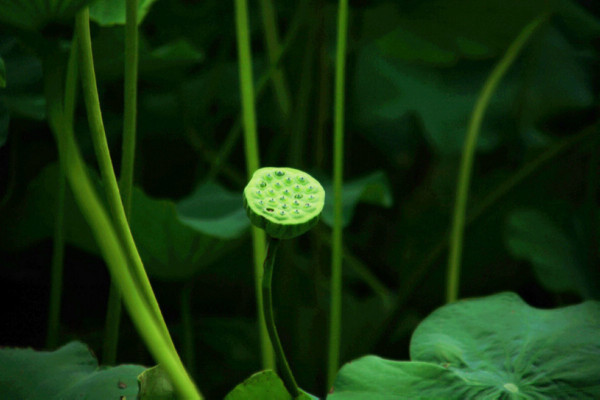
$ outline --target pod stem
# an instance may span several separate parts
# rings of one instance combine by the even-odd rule
[[[277,250],[281,240],[268,236],[267,253],[264,263],[264,267],[262,283],[262,287],[263,307],[267,329],[273,346],[277,364],[279,368],[282,380],[290,394],[295,398],[301,394],[298,386],[292,373],[286,358],[276,329],[273,312],[272,295],[271,285],[274,262]]]

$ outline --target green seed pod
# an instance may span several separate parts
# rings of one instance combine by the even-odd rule
[[[249,218],[254,225],[263,229],[272,237],[280,239],[289,239],[301,235],[313,227],[318,221],[325,202],[325,191],[319,182],[311,176],[304,172],[293,168],[283,168],[266,167],[257,170],[246,187],[243,196],[245,209]],[[270,196],[265,199],[265,192]]]

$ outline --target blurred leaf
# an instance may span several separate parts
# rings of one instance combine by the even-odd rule
[[[131,229],[148,273],[154,277],[170,280],[188,279],[219,257],[233,244],[231,240],[243,234],[249,225],[240,196],[234,195],[214,184],[198,187],[196,192],[181,203],[181,216],[174,201],[149,198],[139,188],[134,188],[132,202]],[[1,210],[0,222],[5,229],[0,230],[0,245],[5,249],[20,250],[53,235],[57,194],[58,168],[54,163],[44,169],[30,184],[25,199],[13,209]],[[88,227],[72,197],[67,195],[65,210],[65,237],[67,242],[90,252],[97,253],[97,247]],[[101,188],[96,179],[97,188],[102,195]]]
[[[560,227],[554,219],[537,210],[519,210],[511,213],[508,219],[505,240],[507,246],[512,255],[518,258],[528,260],[532,264],[537,277],[544,287],[554,292],[575,291],[585,298],[593,297],[594,277],[587,272],[588,266],[575,238]]]
[[[138,400],[176,400],[176,395],[173,386],[161,365],[157,365],[142,372],[138,377],[140,390]]]
[[[179,219],[186,225],[202,233],[224,239],[230,239],[237,238],[247,230],[249,226],[249,222],[242,204],[241,195],[238,193],[232,193],[225,190],[219,185],[212,183],[206,183],[201,185],[189,196],[183,199],[177,203],[177,211]]]
[[[6,348],[0,349],[0,391],[4,399],[57,400],[100,400],[126,398],[136,399],[138,392],[137,376],[143,371],[145,367],[134,365],[124,365],[108,368],[100,368],[96,360],[87,347],[79,342],[72,342],[52,352],[24,349]]]
[[[354,83],[353,117],[366,137],[380,147],[393,145],[402,146],[413,141],[408,117],[415,114],[420,121],[422,133],[438,153],[455,154],[461,151],[468,122],[477,97],[485,80],[493,67],[491,60],[453,62],[442,67],[433,62],[414,63],[420,56],[406,49],[414,38],[415,31],[411,28],[398,28],[397,35],[388,39],[389,33],[366,42],[358,51]],[[536,34],[494,95],[486,114],[478,148],[482,150],[490,150],[517,133],[530,145],[538,146],[548,141],[540,131],[540,126],[549,118],[566,113],[591,108],[594,102],[592,53],[594,49],[591,40],[581,42],[577,33],[581,31],[589,37],[600,30],[600,24],[560,1],[561,12],[554,22]],[[495,49],[488,56],[499,56],[527,22],[526,15],[536,15],[543,2],[536,1],[512,8],[502,2],[493,0],[491,5],[470,1],[437,0],[432,2],[423,2],[402,14],[418,16],[411,24],[420,30],[418,40],[431,36],[431,42],[446,50],[470,37],[478,37]],[[446,19],[441,14],[454,13],[455,9],[462,10],[469,20],[464,28],[472,31],[472,35],[464,36],[454,22],[449,25],[439,24]],[[489,30],[485,19],[493,17],[496,22],[490,23],[489,36],[476,34],[480,30]],[[505,17],[506,23],[496,21],[495,13]],[[462,21],[464,16],[457,13],[451,21]],[[427,52],[427,48],[419,44],[414,51]],[[471,23],[477,25],[477,29],[467,27]],[[386,136],[403,138],[393,140]],[[434,17],[429,16],[428,9]]]
[[[6,86],[6,71],[4,61],[0,56],[0,88],[5,88]]]
[[[225,398],[225,400],[261,400],[265,399],[282,400],[292,400],[291,396],[287,391],[283,383],[276,373],[270,370],[267,370],[256,373],[234,388]]]
[[[5,96],[6,106],[13,117],[21,117],[41,121],[45,119],[46,113],[46,104],[44,96],[40,94],[24,94],[20,95],[9,95]]]
[[[196,64],[204,59],[204,54],[195,46],[184,37],[177,38],[162,44],[155,48],[141,35],[139,41],[139,72],[141,80],[158,81],[180,81],[183,77],[180,69],[184,69]],[[124,36],[122,27],[102,28],[94,38],[94,47],[95,63],[98,75],[105,80],[121,79],[123,73],[124,57],[123,53],[124,45]],[[116,53],[115,49],[120,49]]]
[[[377,171],[365,177],[343,183],[343,226],[347,226],[351,222],[355,209],[359,202],[384,207],[391,207],[393,201],[388,181],[383,171]],[[319,178],[326,192],[326,199],[324,209],[322,215],[322,219],[327,225],[332,226],[334,219],[333,202],[334,198],[333,185],[332,181],[326,178]]]
[[[196,49],[190,42],[183,38],[179,38],[160,47],[156,48],[151,51],[151,56],[159,60],[174,62],[189,63],[200,61],[203,59],[203,54]]]
[[[240,200],[238,210],[229,209],[230,204],[226,201],[220,203],[219,196],[227,197],[223,192],[211,185],[207,191],[215,190],[213,197],[202,187],[183,204],[184,217],[180,219],[176,204],[169,200],[152,199],[136,188],[133,195],[131,228],[142,257],[150,274],[155,277],[170,280],[179,280],[188,279],[194,275],[203,267],[211,263],[228,249],[228,240],[241,235],[249,224],[240,222],[242,205]],[[216,218],[210,218],[211,211],[216,214]],[[232,226],[226,225],[232,222]]]
[[[26,30],[33,31],[38,30],[51,21],[65,21],[71,19],[79,9],[85,6],[93,0],[65,0],[61,1],[51,0],[40,0],[36,1],[26,0],[0,0],[0,22],[15,27]]]
[[[90,7],[90,19],[102,26],[124,25],[126,20],[126,1],[122,0],[95,0]],[[137,12],[138,25],[141,24],[152,5],[157,0],[138,0],[138,14]]]
[[[514,293],[503,293],[483,298],[467,300],[444,306],[434,312],[419,325],[413,334],[410,351],[412,362],[402,362],[386,360],[373,356],[368,356],[347,364],[340,371],[328,399],[394,399],[437,398],[449,399],[483,398],[590,399],[600,397],[600,385],[597,378],[600,373],[600,337],[596,334],[600,328],[600,303],[591,301],[577,305],[551,310],[542,310],[529,307]]]

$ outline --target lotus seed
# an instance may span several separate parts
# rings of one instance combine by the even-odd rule
[[[247,214],[255,225],[264,229],[272,236],[281,239],[289,239],[305,232],[317,223],[324,204],[325,192],[319,183],[304,172],[290,168],[272,168],[268,167],[257,170],[251,181],[244,191],[244,196]],[[311,189],[314,196],[308,196]]]

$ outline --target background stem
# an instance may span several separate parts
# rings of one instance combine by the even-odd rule
[[[64,214],[66,187],[66,181],[64,159],[59,156],[59,171],[57,189],[56,215],[55,219],[51,275],[50,300],[49,308],[48,329],[46,347],[51,349],[57,346],[58,342],[60,323],[60,313],[63,281],[64,263],[65,236],[64,229]],[[73,72],[66,77],[65,87],[64,116],[64,124],[72,129],[74,122],[74,116],[76,104],[77,70],[77,38],[75,34],[72,40],[68,63],[68,69]]]
[[[136,136],[137,106],[138,41],[137,14],[138,0],[126,0],[125,50],[124,87],[124,112],[121,169],[120,178],[120,192],[125,213],[128,221],[131,213],[133,178]],[[106,316],[103,360],[105,364],[114,364],[116,360],[121,314],[121,296],[116,285],[111,283],[109,291],[109,297]]]
[[[475,105],[469,124],[465,140],[457,183],[456,196],[450,239],[450,248],[448,261],[446,299],[448,303],[456,301],[458,297],[460,273],[460,268],[467,202],[474,155],[485,112],[494,93],[501,80],[516,59],[520,52],[533,34],[548,17],[543,16],[537,18],[526,26],[510,46],[503,57],[496,65],[484,85]]]
[[[281,240],[275,238],[269,237],[266,257],[264,261],[264,273],[262,283],[262,293],[264,302],[263,306],[267,329],[274,347],[277,363],[281,377],[288,391],[294,398],[300,395],[300,391],[288,363],[279,338],[274,319],[272,299],[272,276],[275,257]]]
[[[277,26],[277,20],[275,11],[272,0],[259,0],[261,11],[267,54],[271,65],[275,67],[271,80],[278,104],[280,106],[284,122],[287,123],[291,112],[291,103],[289,89],[283,69],[279,65],[279,55],[281,52],[281,48]]]
[[[330,388],[336,376],[339,365],[341,326],[342,280],[342,190],[343,168],[344,121],[345,65],[348,17],[348,0],[339,0],[336,64],[334,113],[334,159],[333,176],[334,198],[334,223],[332,235],[332,262],[331,285],[330,320],[327,383]]]
[[[240,82],[245,149],[247,171],[249,179],[260,166],[254,100],[254,91],[252,73],[252,64],[248,21],[247,0],[235,0],[235,10]],[[261,287],[262,275],[262,262],[265,257],[265,231],[252,226],[252,233],[254,260],[254,269],[255,287],[257,302],[259,333],[261,348],[262,366],[266,369],[273,369],[275,365],[273,350],[266,330]]]

